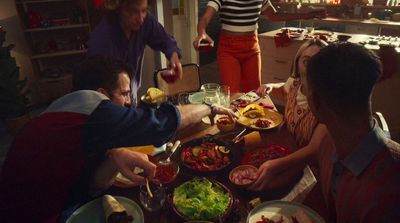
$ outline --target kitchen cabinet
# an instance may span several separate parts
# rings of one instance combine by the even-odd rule
[[[33,86],[32,90],[33,94],[33,100],[37,103],[47,103],[69,92],[72,86],[72,78],[71,74],[73,66],[84,58],[87,48],[87,42],[90,32],[90,25],[87,5],[87,1],[83,0],[15,0],[16,7],[27,42],[31,51],[30,56],[34,74],[30,76]]]

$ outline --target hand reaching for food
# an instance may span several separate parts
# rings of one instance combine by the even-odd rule
[[[110,156],[114,161],[117,168],[121,173],[124,176],[134,183],[137,184],[142,184],[145,182],[145,178],[152,179],[155,175],[156,166],[148,160],[147,155],[122,148],[117,148],[110,151]],[[143,174],[139,175],[135,174],[134,171],[136,167],[143,169]]]

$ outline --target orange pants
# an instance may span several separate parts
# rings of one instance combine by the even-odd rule
[[[229,35],[225,33],[221,32],[218,48],[217,59],[222,84],[230,86],[231,92],[247,92],[258,88],[261,83],[261,62],[260,49],[257,35],[239,36]]]

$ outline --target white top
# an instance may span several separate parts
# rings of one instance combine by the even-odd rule
[[[307,97],[301,92],[301,86],[300,86],[297,93],[296,100],[297,105],[301,107],[307,107],[308,105]],[[283,87],[287,95],[289,92],[290,86],[293,85],[295,78],[291,77],[289,77],[285,83]]]
[[[262,8],[273,7],[269,0],[210,0],[207,5],[213,8],[218,12],[219,11],[220,20],[222,24],[222,29],[229,31],[238,32],[244,32],[255,31],[258,27],[257,23],[262,10]]]

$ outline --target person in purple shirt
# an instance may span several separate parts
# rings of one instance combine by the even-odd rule
[[[179,58],[181,54],[176,41],[148,11],[148,0],[103,0],[103,7],[107,12],[101,21],[93,30],[90,37],[88,53],[89,56],[98,55],[105,55],[114,57],[125,61],[132,65],[134,72],[131,82],[131,89],[132,105],[136,107],[137,101],[137,92],[141,83],[141,76],[145,45],[149,45],[152,49],[162,51],[169,60],[169,66],[181,79],[182,75],[182,66]]]

